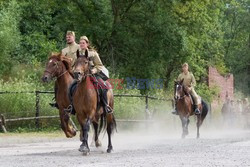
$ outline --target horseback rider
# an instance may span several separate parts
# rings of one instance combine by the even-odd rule
[[[69,57],[72,61],[72,66],[74,66],[74,64],[77,58],[76,54],[77,50],[81,49],[80,48],[79,43],[78,45],[75,41],[75,33],[72,31],[67,31],[66,35],[67,47],[63,49],[62,50],[61,52],[63,56]]]
[[[65,56],[71,59],[72,61],[72,67],[73,67],[77,58],[76,53],[76,51],[80,49],[79,44],[78,45],[75,41],[75,32],[73,31],[67,31],[66,33],[66,37],[67,47],[63,49],[62,50],[61,52],[63,56]],[[53,107],[54,107],[58,108],[58,104],[55,102],[53,103],[48,103]],[[55,100],[56,98],[57,90],[57,86],[55,83],[54,93],[55,91]]]
[[[101,90],[101,101],[102,101],[105,112],[108,113],[112,112],[111,108],[108,105],[107,99],[107,95],[108,89],[105,82],[109,77],[108,71],[104,66],[96,50],[91,46],[89,41],[87,37],[85,36],[81,36],[80,39],[79,43],[80,47],[80,54],[83,55],[84,55],[86,50],[88,51],[88,55],[90,62],[90,69],[92,76],[93,74],[92,80],[94,84],[99,86],[94,87],[99,90],[99,94]]]
[[[194,75],[190,72],[189,71],[189,67],[187,63],[184,63],[182,66],[182,73],[178,75],[177,81],[179,81],[183,80],[183,85],[187,92],[189,92],[192,96],[194,100],[195,114],[197,115],[201,113],[198,107],[198,96],[194,89],[195,84],[196,86],[196,81]],[[174,112],[173,110],[172,114],[174,114],[178,115],[178,112],[176,106],[177,106],[176,104],[177,102],[175,98]]]

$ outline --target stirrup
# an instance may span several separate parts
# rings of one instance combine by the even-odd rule
[[[66,108],[65,107],[64,112],[67,113],[72,114],[73,108],[72,104],[71,104]]]
[[[113,109],[108,105],[106,107],[107,114],[112,114],[113,113]]]
[[[199,109],[197,109],[199,108],[195,109],[195,115],[200,115],[201,113]]]
[[[173,110],[171,113],[175,115],[179,115],[177,111],[178,110]]]

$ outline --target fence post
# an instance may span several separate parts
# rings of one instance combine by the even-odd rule
[[[1,118],[0,122],[0,126],[4,133],[8,132],[7,131],[5,127],[6,124],[4,115],[1,114],[0,116]]]
[[[35,117],[37,117],[35,120],[35,124],[37,129],[39,129],[39,120],[38,116],[39,118],[40,108],[40,98],[39,94],[40,92],[39,91],[35,91],[36,97],[36,110]]]

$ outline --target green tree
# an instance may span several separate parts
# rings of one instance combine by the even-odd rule
[[[250,26],[250,0],[238,0],[240,1],[232,0],[228,1],[225,9],[225,13],[224,20],[223,24],[225,32],[225,37],[224,46],[226,50],[225,57],[225,61],[227,65],[230,70],[234,75],[235,79],[235,86],[237,90],[241,91],[246,94],[250,95],[250,54],[249,56],[250,50],[250,36],[249,32]]]
[[[19,26],[20,14],[19,6],[15,0],[10,0],[12,1],[4,2],[0,3],[0,75],[5,74],[11,69],[12,63],[11,56],[17,47],[18,47],[20,39],[20,35],[18,27]]]

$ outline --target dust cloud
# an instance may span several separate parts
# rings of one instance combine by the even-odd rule
[[[118,122],[118,133],[127,134],[128,138],[138,136],[139,139],[142,136],[147,136],[147,138],[153,137],[153,138],[176,139],[180,139],[182,132],[182,127],[181,122],[179,116],[171,114],[172,107],[168,104],[167,106],[151,106],[154,110],[150,116],[151,118],[147,121],[129,122]],[[250,124],[250,112],[237,112],[235,106],[235,111],[227,111],[226,114],[220,109],[216,111],[212,111],[210,109],[200,129],[200,136],[203,140],[205,138],[208,139],[229,137],[234,137],[245,132],[249,136]],[[189,135],[185,138],[196,138],[196,116],[190,116],[189,131]]]

